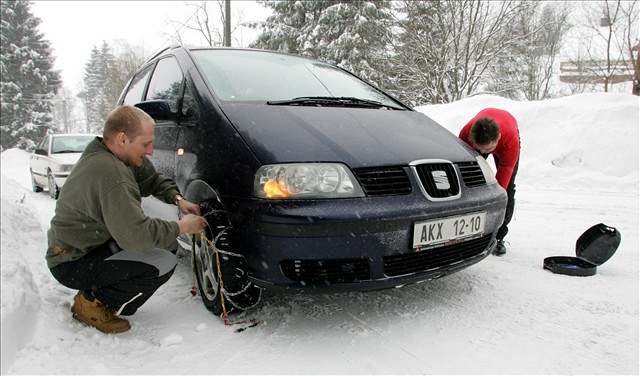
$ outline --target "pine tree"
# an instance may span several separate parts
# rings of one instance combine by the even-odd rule
[[[115,65],[115,58],[111,51],[110,47],[107,42],[104,41],[100,49],[98,62],[99,76],[103,83],[98,96],[97,105],[98,115],[101,127],[110,111],[117,105],[110,95],[111,91],[111,85],[109,81],[109,76]]]
[[[313,56],[346,69],[367,80],[380,84],[386,76],[388,71],[388,61],[386,52],[392,38],[391,31],[393,19],[390,2],[385,0],[359,1],[340,1],[324,9],[319,18],[305,49]]]
[[[101,62],[100,51],[94,45],[89,60],[85,65],[83,81],[83,90],[78,94],[84,105],[85,110],[86,132],[91,133],[97,132],[102,126],[101,118],[99,113],[100,109],[100,95],[104,86],[104,77],[101,71]]]
[[[268,0],[261,3],[273,10],[273,14],[267,18],[265,22],[261,24],[262,29],[261,33],[251,47],[258,48],[301,55],[305,52],[305,46],[310,39],[313,29],[323,10],[333,3],[327,0],[304,0],[294,1]]]
[[[49,43],[37,29],[41,21],[30,12],[31,4],[26,0],[0,1],[0,14],[1,18],[0,37],[1,52],[0,57],[0,143],[3,148],[15,147],[30,148],[52,127],[52,100],[61,85],[59,72],[53,70],[54,59]]]
[[[388,70],[387,50],[391,39],[392,18],[390,0],[372,0],[368,1],[358,0],[302,0],[300,1],[264,1],[265,5],[273,9],[273,13],[262,26],[262,32],[252,47],[284,52],[311,57],[337,65],[348,70],[365,79],[370,80],[377,84],[382,84]]]

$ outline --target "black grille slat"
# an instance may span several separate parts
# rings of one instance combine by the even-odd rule
[[[462,261],[480,254],[486,249],[491,239],[491,235],[485,235],[485,236],[460,243],[454,244],[428,249],[413,253],[387,256],[383,257],[384,265],[385,275],[390,276],[396,276],[424,271],[445,266]]]
[[[280,264],[283,274],[289,279],[306,284],[320,284],[325,285],[328,283],[349,283],[367,280],[371,280],[368,259],[355,259],[339,259],[317,260],[284,260]]]
[[[388,256],[385,257],[385,265],[395,265],[405,263],[413,264],[411,263],[429,262],[433,260],[438,260],[444,257],[471,249],[475,249],[477,246],[485,243],[483,238],[477,238],[475,239],[466,241],[461,243],[445,246],[437,247],[413,253],[407,254]],[[425,257],[423,253],[429,253],[429,257]]]
[[[427,193],[431,198],[445,198],[458,195],[460,191],[456,172],[454,166],[449,163],[431,163],[427,164],[423,164],[415,166],[419,179]],[[448,189],[439,189],[437,186],[433,176],[433,171],[443,171],[446,175],[448,181],[449,187]]]
[[[460,170],[462,179],[467,187],[474,187],[486,184],[486,179],[485,181],[484,175],[478,163],[474,161],[472,162],[460,162],[456,163],[456,164]]]
[[[411,192],[411,185],[407,174],[404,168],[400,167],[376,167],[374,168],[362,168],[354,169],[354,172],[364,191],[367,195],[372,196],[407,194]]]

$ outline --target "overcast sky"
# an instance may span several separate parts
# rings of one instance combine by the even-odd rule
[[[61,70],[64,85],[75,93],[79,91],[84,66],[89,59],[91,50],[94,45],[99,46],[103,40],[111,44],[119,39],[142,48],[147,56],[161,48],[170,45],[170,35],[181,26],[170,21],[185,22],[194,14],[196,8],[188,4],[197,4],[201,2],[171,1],[34,1],[32,8],[33,13],[42,20],[40,30],[52,44],[55,61],[55,68]],[[265,20],[271,11],[254,1],[232,1],[232,19],[234,23]],[[247,27],[238,27],[234,33],[235,45],[246,46],[255,39],[257,32]],[[185,43],[195,45],[206,45],[203,38],[183,27],[180,31]],[[211,13],[218,12],[218,3],[210,2],[207,7]],[[209,17],[218,21],[218,16],[214,14]]]

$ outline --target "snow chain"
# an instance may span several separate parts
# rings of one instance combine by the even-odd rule
[[[223,311],[221,317],[226,326],[244,324],[249,324],[235,330],[237,332],[242,332],[248,328],[255,327],[263,322],[260,320],[253,319],[237,321],[231,321],[228,316],[229,312],[226,307],[225,300],[231,303],[233,307],[243,310],[249,309],[257,305],[260,301],[262,290],[259,288],[259,294],[254,304],[247,306],[242,306],[234,301],[234,297],[244,293],[254,285],[248,280],[247,284],[237,292],[229,292],[225,290],[224,284],[220,256],[221,254],[230,257],[243,257],[245,256],[226,250],[220,249],[217,245],[223,235],[227,234],[227,230],[231,228],[230,223],[225,226],[223,225],[217,226],[218,233],[213,240],[208,239],[204,230],[200,234],[200,239],[202,243],[206,242],[207,248],[211,247],[215,253],[216,259],[216,266],[218,274],[220,287],[220,293],[219,293],[221,305]],[[192,257],[193,283],[191,293],[194,297],[197,294],[196,281],[195,257]],[[226,214],[225,210],[217,210],[213,209],[203,214],[204,218],[214,215]],[[207,223],[210,232],[213,234],[213,232]],[[193,246],[195,249],[195,241]]]
[[[221,317],[226,326],[234,325],[247,324],[246,326],[236,329],[236,332],[241,332],[249,328],[254,327],[262,323],[262,321],[254,319],[235,321],[231,321],[228,317],[228,311],[225,302],[225,298],[235,306],[238,307],[229,297],[238,295],[245,292],[253,284],[249,281],[240,291],[233,293],[227,292],[224,287],[223,277],[220,259],[220,253],[238,257],[242,257],[243,256],[230,252],[226,252],[219,249],[216,245],[219,239],[226,231],[230,227],[218,226],[219,228],[223,228],[218,234],[213,242],[207,238],[204,231],[200,232],[201,241],[206,243],[214,249],[216,260],[216,265],[219,278],[220,290],[220,300],[223,311]],[[258,299],[255,304],[248,307],[241,307],[243,310],[251,308],[259,303],[260,299]]]

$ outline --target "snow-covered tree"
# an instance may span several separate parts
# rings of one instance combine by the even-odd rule
[[[311,35],[322,13],[325,9],[333,4],[333,1],[323,0],[304,0],[292,1],[268,0],[261,3],[273,10],[273,14],[267,18],[267,20],[259,25],[262,29],[261,33],[251,47],[302,55],[305,51],[305,46],[311,39]]]
[[[108,43],[103,41],[103,43],[100,49],[98,64],[99,75],[104,81],[103,87],[98,96],[98,113],[101,120],[100,124],[100,128],[102,128],[103,123],[109,112],[115,107],[117,100],[117,96],[115,99],[110,95],[111,89],[110,75],[115,67],[115,58]]]
[[[0,2],[0,44],[1,48],[0,59],[0,143],[3,148],[13,147],[30,148],[45,134],[52,124],[52,100],[61,85],[59,72],[53,69],[54,59],[49,43],[37,29],[41,21],[31,13],[29,1],[21,0]]]
[[[386,77],[388,60],[387,51],[392,38],[391,31],[393,23],[390,1],[385,0],[355,1],[342,0],[322,1],[265,1],[265,5],[273,9],[273,13],[262,25],[262,30],[253,47],[285,52],[311,57],[337,65],[350,71],[363,78],[381,85]]]
[[[382,83],[388,72],[388,48],[391,44],[393,19],[390,2],[385,0],[376,0],[372,1],[343,1],[335,3],[323,10],[308,40],[303,47],[304,53],[337,65],[350,71],[363,78],[378,84]]]
[[[104,90],[105,78],[102,68],[100,50],[94,46],[91,52],[89,60],[85,65],[83,81],[83,90],[78,94],[84,105],[85,110],[86,132],[90,133],[99,131],[103,125],[102,117],[100,115],[100,108],[101,104],[100,95]]]
[[[111,47],[104,40],[100,48],[95,47],[92,49],[89,61],[85,64],[85,72],[83,82],[84,89],[79,95],[85,107],[86,127],[86,132],[95,133],[100,133],[103,127],[106,118],[108,114],[116,105],[118,97],[126,82],[122,83],[122,74],[126,74],[128,79],[132,73],[130,70],[125,72],[119,71],[123,66],[112,52]]]

